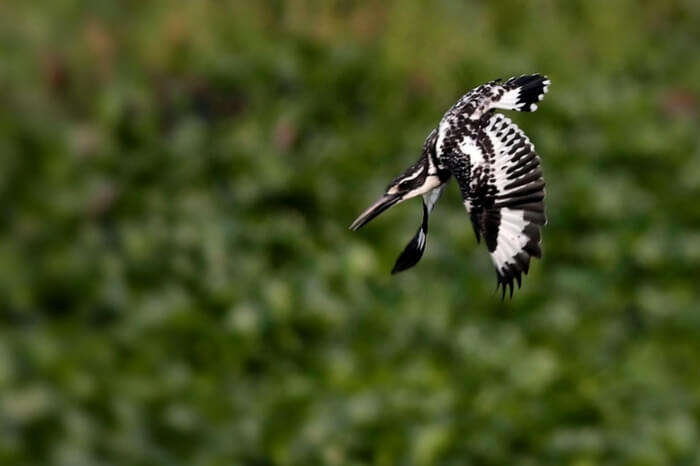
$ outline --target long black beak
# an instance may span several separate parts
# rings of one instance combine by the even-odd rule
[[[361,214],[350,226],[350,230],[357,230],[388,209],[397,203],[401,198],[401,196],[397,194],[385,194]]]

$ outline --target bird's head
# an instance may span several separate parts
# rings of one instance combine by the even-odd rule
[[[442,184],[440,178],[431,167],[428,150],[428,141],[426,141],[421,158],[413,165],[392,181],[387,188],[383,196],[376,201],[359,216],[350,226],[350,230],[357,230],[382,213],[393,206],[408,199],[424,194]],[[428,137],[428,140],[435,138]]]

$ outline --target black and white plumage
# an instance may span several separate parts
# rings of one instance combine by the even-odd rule
[[[355,220],[350,228],[356,230],[392,206],[412,197],[423,195],[423,221],[416,234],[399,257],[392,271],[394,273],[410,268],[420,260],[425,249],[428,229],[428,218],[450,177],[454,177],[458,184],[478,242],[483,238],[496,269],[498,283],[504,296],[508,286],[512,297],[515,280],[520,287],[522,274],[527,274],[531,257],[541,257],[541,228],[546,222],[544,205],[545,187],[539,158],[531,142],[518,126],[505,116],[494,112],[498,109],[534,112],[551,83],[546,77],[536,74],[501,80],[496,80],[480,86],[465,95],[446,112],[437,128],[426,139],[420,160],[391,183],[383,196]]]
[[[441,196],[445,188],[446,184],[444,183],[423,195],[423,220],[418,230],[412,239],[398,258],[392,270],[392,274],[405,270],[415,265],[421,258],[424,252],[427,242],[428,224],[429,216],[435,205]]]

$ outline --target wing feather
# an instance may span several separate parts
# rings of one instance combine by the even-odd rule
[[[505,81],[498,79],[479,86],[464,95],[452,108],[448,113],[463,115],[472,120],[479,120],[488,110],[499,109],[532,112],[537,111],[537,104],[544,96],[548,92],[550,81],[547,77],[538,74],[509,78]]]
[[[512,297],[515,282],[520,288],[522,275],[528,273],[531,257],[541,257],[541,228],[546,222],[544,202],[545,194],[545,184],[539,158],[533,145],[519,127],[509,119],[499,114],[492,114],[477,122],[467,122],[464,127],[447,130],[448,140],[455,141],[452,154],[448,157],[449,167],[459,184],[477,239],[484,239],[497,272],[497,286],[502,287],[503,296],[508,288]]]

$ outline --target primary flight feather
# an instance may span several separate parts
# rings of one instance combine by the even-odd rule
[[[421,195],[423,199],[423,220],[417,232],[396,261],[392,274],[414,266],[421,258],[426,246],[429,216],[450,178],[454,177],[458,184],[477,239],[483,239],[496,269],[498,286],[502,287],[503,296],[508,286],[512,297],[514,280],[520,287],[522,274],[527,274],[531,257],[541,258],[541,228],[546,222],[544,203],[545,194],[540,159],[529,139],[515,123],[495,111],[499,109],[532,112],[537,109],[537,104],[547,92],[550,82],[545,76],[534,74],[486,83],[470,91],[445,113],[439,124],[426,138],[420,159],[395,179],[388,187],[385,194],[359,216],[349,228],[357,230],[389,208],[407,199]]]

